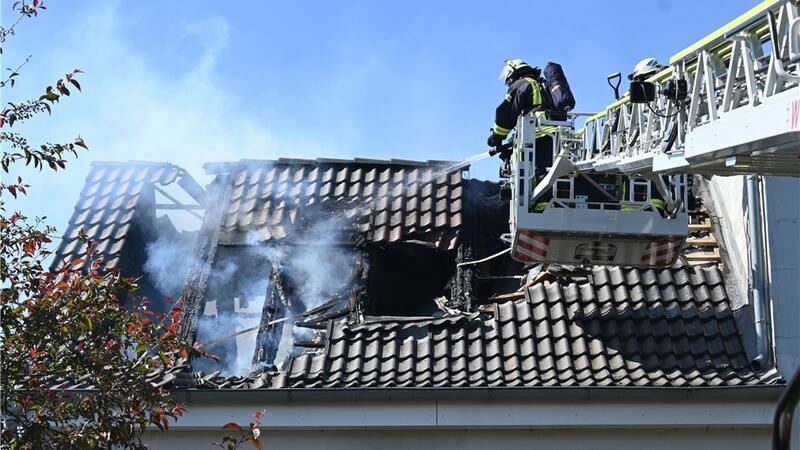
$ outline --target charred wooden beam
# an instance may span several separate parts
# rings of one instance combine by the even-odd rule
[[[306,328],[319,329],[325,329],[327,326],[326,322],[330,320],[335,319],[346,316],[350,313],[350,307],[351,306],[347,305],[344,307],[328,313],[316,318],[309,320],[295,323],[295,326]]]
[[[283,332],[284,323],[277,320],[287,317],[289,302],[284,284],[285,280],[279,266],[273,264],[270,273],[270,283],[268,283],[265,301],[262,310],[262,316],[256,340],[256,347],[253,357],[253,365],[270,364],[274,362]]]
[[[451,284],[451,298],[448,307],[465,311],[469,311],[476,299],[476,288],[478,280],[478,270],[476,266],[472,265],[459,266],[460,263],[465,262],[472,261],[476,253],[471,244],[472,240],[464,240],[458,247],[456,258],[456,271]]]
[[[206,208],[200,205],[188,204],[164,204],[160,203],[155,205],[156,210],[183,210],[190,211],[203,210]],[[202,218],[201,216],[197,215],[198,218]]]
[[[181,328],[181,337],[191,342],[196,341],[198,324],[205,302],[205,297],[215,257],[217,252],[222,220],[229,204],[232,187],[232,175],[220,175],[213,189],[213,201],[209,201],[210,207],[206,212],[195,247],[193,258],[194,263],[189,269],[182,297],[186,303],[185,306],[186,310],[184,322]]]
[[[183,210],[188,212],[197,218],[201,220],[204,218],[193,210],[195,205],[186,205],[184,204],[161,188],[153,184],[154,189],[169,200],[173,202],[173,205],[155,204],[156,209],[170,209]],[[204,209],[198,205],[198,209]]]
[[[202,186],[193,179],[186,171],[182,171],[181,175],[178,179],[178,185],[182,187],[196,202],[204,207],[206,206],[206,193]]]
[[[342,300],[337,294],[335,297],[328,301],[324,303],[305,312],[296,315],[296,317],[307,317],[329,309],[334,306]]]
[[[313,348],[325,348],[325,343],[321,341],[311,340],[296,340],[293,345],[296,347]]]

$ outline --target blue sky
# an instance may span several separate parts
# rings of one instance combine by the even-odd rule
[[[50,222],[62,229],[73,209],[91,160],[165,160],[185,167],[201,182],[209,181],[202,171],[202,162],[285,157],[354,157],[458,160],[483,151],[496,104],[504,95],[504,86],[497,78],[505,58],[523,58],[535,65],[557,60],[564,68],[577,98],[577,111],[597,111],[613,99],[604,77],[614,71],[628,72],[638,60],[651,55],[665,63],[671,55],[755,5],[756,0],[656,0],[541,2],[482,2],[406,1],[402,2],[348,1],[343,2],[91,1],[70,2],[50,0],[45,13],[35,20],[23,21],[4,49],[3,67],[15,66],[29,54],[33,56],[14,89],[3,91],[4,101],[38,96],[40,89],[76,67],[87,72],[79,78],[85,91],[58,104],[51,118],[40,117],[18,128],[34,142],[67,141],[80,133],[92,149],[60,174],[23,172],[32,195],[11,207],[24,209],[30,215],[47,215]],[[473,168],[472,177],[495,178],[499,162],[487,159]],[[2,3],[2,22],[7,25],[12,18],[9,1]]]

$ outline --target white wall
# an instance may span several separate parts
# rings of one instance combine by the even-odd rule
[[[771,387],[745,388],[728,389],[611,389],[550,389],[435,391],[422,395],[407,390],[370,392],[270,392],[266,391],[190,393],[187,404],[188,411],[166,434],[155,431],[147,436],[154,450],[207,448],[227,434],[220,427],[229,422],[247,425],[257,409],[267,410],[262,430],[267,448],[318,449],[326,448],[359,449],[416,449],[420,448],[451,449],[649,449],[769,449],[773,405],[780,390]]]
[[[786,379],[800,366],[800,178],[767,177],[765,183],[765,189],[767,204],[767,228],[771,266],[770,295],[772,302],[776,350],[778,366]]]
[[[343,449],[352,450],[395,449],[478,450],[495,449],[558,450],[562,449],[577,450],[676,450],[753,450],[770,448],[770,435],[768,429],[760,428],[751,429],[711,428],[707,429],[583,430],[570,429],[548,430],[502,430],[498,431],[478,429],[468,430],[394,430],[286,431],[266,431],[262,440],[266,448],[272,450],[286,449],[301,450]],[[213,449],[212,442],[219,441],[225,433],[214,431],[183,431],[152,435],[151,446],[156,449],[184,450]],[[243,448],[254,448],[246,444]]]
[[[770,293],[774,330],[774,343],[778,367],[785,379],[789,379],[800,366],[800,178],[766,177],[765,185],[768,243],[770,255]],[[800,416],[796,410],[792,436],[792,449],[800,450]]]
[[[718,226],[716,236],[727,258],[725,262],[725,285],[734,310],[742,306],[748,304],[749,274],[748,232],[745,184],[745,176],[713,176],[711,180],[700,182],[697,185],[713,220]]]

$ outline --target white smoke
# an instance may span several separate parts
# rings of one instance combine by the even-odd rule
[[[293,245],[283,267],[283,273],[295,288],[295,298],[302,304],[295,307],[303,311],[307,311],[320,306],[348,287],[351,282],[354,260],[354,248],[341,244],[347,230],[347,222],[344,218],[321,213],[314,216],[318,219],[304,234],[298,245]],[[297,353],[293,344],[299,340],[311,340],[314,336],[314,331],[308,328],[293,326],[291,332],[284,330],[275,360],[275,364],[280,366],[289,355]]]
[[[187,271],[193,261],[194,240],[186,238],[168,238],[160,235],[157,240],[148,244],[146,248],[147,259],[143,269],[158,290],[163,294],[175,298],[179,297],[183,289]]]

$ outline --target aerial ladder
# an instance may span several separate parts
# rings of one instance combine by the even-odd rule
[[[646,267],[665,267],[676,261],[688,235],[689,174],[714,175],[765,175],[800,176],[800,19],[796,2],[792,0],[766,1],[672,57],[669,66],[642,82],[632,82],[628,93],[597,114],[569,112],[564,120],[551,120],[546,112],[536,111],[519,117],[511,144],[511,155],[505,174],[511,193],[509,239],[512,258],[527,263],[607,264]]]

